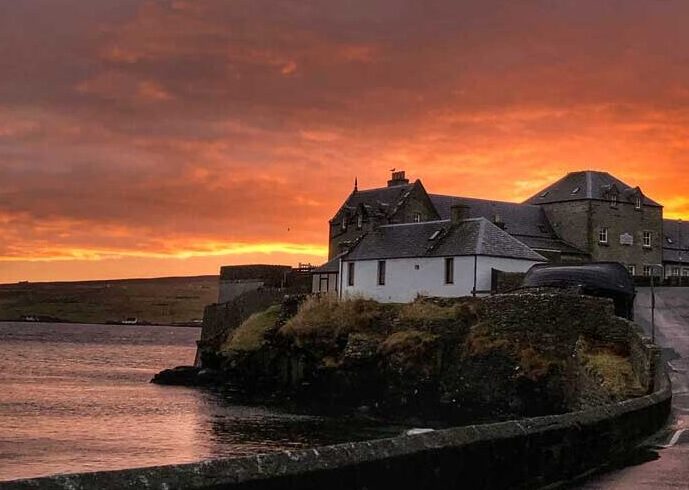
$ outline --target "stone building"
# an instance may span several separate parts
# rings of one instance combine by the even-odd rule
[[[554,262],[614,261],[624,264],[633,275],[661,274],[664,265],[665,274],[689,276],[689,225],[680,221],[664,220],[662,205],[645,195],[640,187],[632,187],[606,172],[592,171],[573,172],[537,193],[522,204],[428,193],[419,179],[411,184],[404,171],[396,171],[385,187],[359,191],[357,185],[329,222],[329,262],[317,269],[313,279],[314,291],[329,291],[340,288],[340,265],[367,235],[383,226],[407,223],[450,220],[453,208],[461,207],[466,219],[484,218],[542,257]]]

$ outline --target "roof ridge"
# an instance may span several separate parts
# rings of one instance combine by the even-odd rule
[[[452,220],[447,219],[445,220],[435,220],[415,222],[403,223],[397,223],[381,225],[377,228],[387,228],[407,226],[413,226],[430,224],[439,223],[446,223]]]

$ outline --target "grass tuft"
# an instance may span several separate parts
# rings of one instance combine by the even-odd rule
[[[281,311],[281,305],[275,305],[261,312],[253,314],[236,329],[228,341],[221,348],[222,351],[235,351],[246,352],[255,351],[261,348],[265,343],[265,334],[275,326]]]

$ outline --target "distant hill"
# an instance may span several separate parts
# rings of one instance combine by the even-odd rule
[[[73,322],[94,323],[104,323],[133,317],[141,321],[160,324],[189,323],[202,318],[204,307],[218,300],[218,276],[198,276],[194,277],[184,277],[76,282],[24,283],[0,285],[0,320],[16,320],[29,316],[45,318],[49,317]]]

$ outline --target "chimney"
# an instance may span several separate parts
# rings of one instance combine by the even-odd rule
[[[493,223],[499,228],[504,230],[506,226],[502,219],[500,215],[496,213],[493,218]]]
[[[456,204],[451,206],[451,223],[456,224],[469,218],[470,206],[463,204]]]
[[[387,182],[388,187],[393,187],[398,186],[405,185],[409,184],[409,180],[405,176],[405,171],[393,171],[391,180]]]

